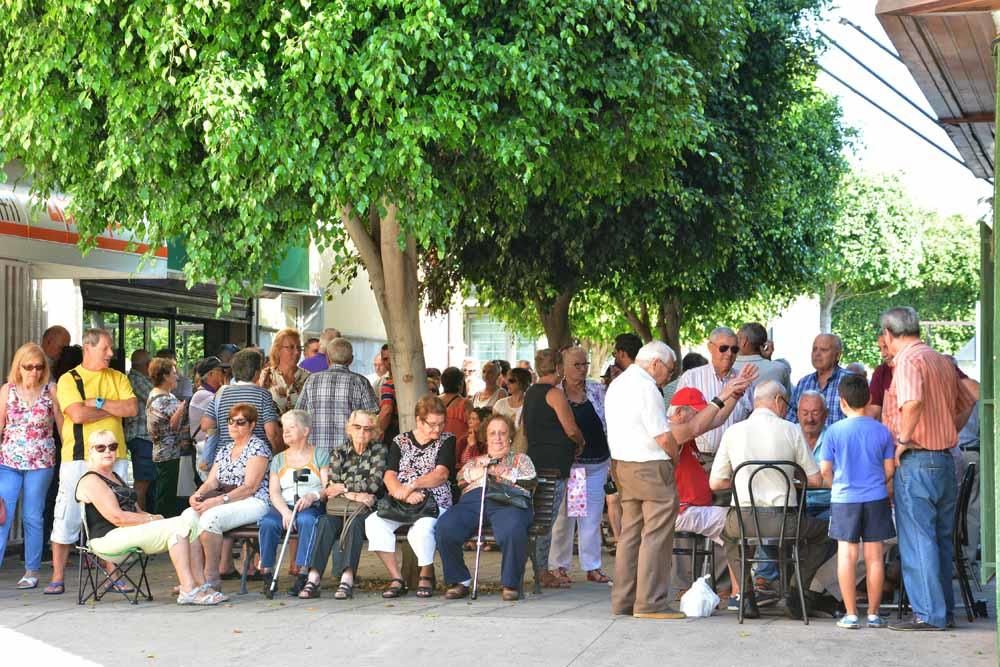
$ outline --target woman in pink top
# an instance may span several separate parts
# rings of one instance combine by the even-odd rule
[[[26,574],[16,583],[19,590],[37,587],[43,544],[43,512],[49,485],[53,477],[56,451],[53,426],[62,427],[62,414],[56,399],[55,385],[49,383],[49,368],[42,348],[34,343],[26,343],[15,352],[7,383],[0,388],[0,427],[3,433],[0,448],[0,496],[6,507],[6,520],[0,527],[0,567],[2,562],[18,499],[23,489],[22,521],[25,539]]]

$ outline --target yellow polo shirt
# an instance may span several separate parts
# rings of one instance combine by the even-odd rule
[[[111,416],[82,425],[82,443],[78,441],[78,433],[66,410],[71,405],[84,402],[72,372],[66,372],[60,378],[57,385],[57,398],[64,417],[64,425],[61,433],[62,441],[62,461],[85,460],[88,439],[91,433],[101,430],[108,430],[114,433],[118,443],[117,458],[122,459],[127,458],[127,449],[121,418]],[[89,371],[81,365],[73,369],[82,379],[86,399],[101,398],[108,400],[122,400],[136,397],[126,375],[110,368],[99,371]]]

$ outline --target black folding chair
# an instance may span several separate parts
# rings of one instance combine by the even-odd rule
[[[786,559],[791,558],[795,574],[804,624],[809,624],[804,587],[801,574],[800,548],[802,522],[805,505],[805,484],[801,482],[794,505],[790,502],[796,490],[796,477],[804,482],[806,476],[802,468],[795,461],[779,460],[752,460],[741,463],[734,471],[732,488],[740,532],[740,591],[751,591],[750,564],[768,562],[776,562],[779,570],[782,592],[786,593]],[[784,481],[784,504],[780,507],[758,507],[755,500],[754,483],[756,476],[766,470],[776,471]],[[760,517],[765,514],[781,517],[779,536],[764,535],[760,527]],[[740,471],[748,475],[749,505],[745,507],[741,504],[736,484]],[[761,549],[756,549],[754,557],[748,557],[750,547],[769,546],[777,547],[777,557],[766,557]],[[745,514],[749,514],[754,530],[754,536],[747,535]],[[739,604],[738,621],[743,624],[743,605]],[[787,468],[792,468],[792,475],[788,474]],[[795,522],[790,527],[790,518]]]
[[[712,588],[716,589],[716,565],[714,544],[710,538],[697,533],[682,531],[677,531],[674,535],[674,544],[671,555],[678,556],[691,556],[691,581],[694,582],[698,577],[698,564],[700,559],[702,564],[701,571],[703,575],[707,566]],[[678,540],[686,541],[688,546],[678,546]]]
[[[149,557],[141,548],[131,548],[119,553],[106,555],[116,558],[123,557],[122,562],[106,561],[111,567],[110,571],[105,568],[105,560],[96,554],[89,545],[90,539],[86,516],[86,503],[79,501],[82,529],[77,547],[79,561],[78,604],[82,605],[92,599],[96,602],[101,600],[111,590],[121,595],[132,604],[137,604],[140,597],[148,601],[152,601],[146,569]],[[133,579],[131,572],[138,567],[138,579]],[[131,589],[131,593],[125,591],[126,588]]]
[[[966,468],[961,484],[958,495],[953,536],[954,565],[958,578],[964,607],[969,622],[973,622],[977,614],[985,618],[985,604],[974,599],[971,582],[974,578],[971,566],[965,555],[965,548],[969,543],[967,516],[973,488],[976,481],[977,465],[971,462]]]

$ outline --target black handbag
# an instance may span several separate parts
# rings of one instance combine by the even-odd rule
[[[528,510],[531,506],[532,497],[529,492],[514,485],[503,484],[487,477],[486,499],[497,503],[511,506],[524,510]]]
[[[416,504],[412,504],[398,500],[390,496],[386,496],[378,500],[376,507],[376,514],[381,518],[403,524],[412,524],[422,517],[438,517],[438,509],[437,504],[432,493],[427,489],[423,502]]]

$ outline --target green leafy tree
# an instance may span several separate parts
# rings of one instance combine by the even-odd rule
[[[832,332],[832,312],[839,303],[864,296],[890,295],[904,287],[917,282],[922,253],[920,224],[923,214],[916,209],[895,175],[873,175],[851,172],[844,177],[837,195],[840,210],[830,235],[824,236],[820,296],[820,329],[824,332]]]
[[[589,197],[658,187],[665,171],[646,167],[670,162],[708,133],[703,111],[706,68],[722,71],[731,65],[742,3],[725,0],[591,3],[562,0],[492,3],[473,0],[383,0],[349,8],[340,2],[271,0],[185,3],[10,0],[0,27],[0,153],[23,164],[35,191],[68,193],[85,248],[110,223],[155,246],[177,237],[186,239],[188,282],[215,282],[224,307],[231,294],[253,294],[287,249],[311,241],[341,257],[344,275],[364,264],[390,341],[401,418],[408,425],[417,396],[426,391],[420,329],[419,259],[442,255],[448,235],[470,224],[487,224],[500,236],[505,215],[518,220],[529,199],[552,192],[583,207]]]

